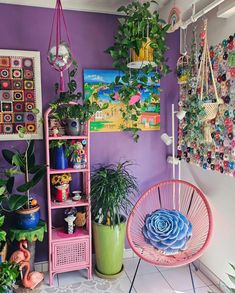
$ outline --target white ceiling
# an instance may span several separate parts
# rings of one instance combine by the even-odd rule
[[[125,5],[132,2],[132,0],[61,0],[62,5],[63,9],[83,11],[92,12],[106,13],[111,14],[117,14],[116,9],[122,5]],[[23,5],[39,7],[54,8],[56,3],[56,0],[0,0],[0,3],[11,4]],[[159,5],[156,5],[155,9],[157,8],[159,9],[163,7],[170,0],[157,0],[157,1]],[[144,2],[144,0],[139,0],[140,2]]]

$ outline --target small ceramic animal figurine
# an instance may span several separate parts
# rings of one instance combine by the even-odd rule
[[[83,227],[86,223],[86,213],[84,212],[77,212],[76,216],[75,225],[78,227]]]
[[[18,264],[24,261],[28,262],[30,259],[30,253],[27,249],[27,241],[25,240],[21,240],[19,245],[20,247],[20,249],[15,251],[11,256],[9,262],[12,263],[16,263]]]
[[[67,228],[66,230],[67,234],[73,234],[75,229],[74,220],[77,218],[72,214],[70,215],[69,215],[64,219],[67,223]]]
[[[30,266],[29,262],[27,262],[23,261],[20,266],[19,269],[21,272],[25,266],[26,267],[26,271],[23,275],[22,283],[25,288],[34,289],[39,283],[43,281],[44,277],[44,274],[39,272],[33,271],[35,272],[29,272],[30,270]]]

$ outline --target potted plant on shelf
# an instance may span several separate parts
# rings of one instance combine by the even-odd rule
[[[36,199],[31,196],[30,191],[34,186],[38,184],[43,177],[45,173],[45,166],[36,164],[35,157],[35,153],[34,140],[26,140],[27,145],[25,151],[14,150],[10,150],[6,149],[2,150],[2,154],[4,158],[16,171],[18,173],[23,175],[23,184],[21,184],[16,188],[19,193],[15,195],[19,200],[26,201],[26,204],[20,209],[16,211],[17,218],[16,219],[16,224],[18,228],[23,229],[32,229],[36,227],[39,221],[40,217],[40,207],[38,204]]]
[[[13,292],[12,290],[14,287],[14,285],[18,276],[19,276],[19,268],[18,264],[15,264],[7,262],[4,262],[0,264],[0,293],[8,293]]]
[[[81,142],[78,141],[70,143],[66,150],[66,156],[70,157],[70,161],[74,169],[81,169],[86,167],[87,159],[86,153],[84,149],[84,148],[86,144],[86,140],[84,140]]]
[[[77,91],[77,83],[74,78],[76,74],[77,70],[77,64],[74,60],[73,64],[74,68],[69,73],[68,91],[59,93],[59,97],[56,101],[51,103],[50,105],[53,111],[52,116],[60,121],[62,125],[65,125],[65,134],[73,136],[82,135],[83,133],[84,123],[88,121],[95,113],[101,109],[96,101],[91,102],[90,100],[82,100],[80,104],[80,100],[82,97],[82,93]],[[108,104],[104,104],[102,109],[107,108]],[[56,89],[58,87],[56,84]]]
[[[120,22],[113,46],[112,46],[105,51],[110,54],[113,59],[113,66],[124,74],[116,77],[115,81],[111,84],[110,88],[118,90],[115,94],[111,94],[111,98],[117,99],[123,104],[122,115],[124,122],[123,130],[132,130],[134,140],[138,141],[138,127],[140,120],[141,113],[146,111],[157,98],[156,91],[156,83],[159,83],[160,78],[169,72],[169,68],[166,64],[165,53],[167,49],[165,39],[166,33],[171,24],[165,24],[165,21],[159,18],[159,13],[155,10],[152,14],[149,9],[151,3],[156,3],[156,1],[141,3],[138,1],[134,1],[126,6],[122,6],[117,10],[125,15],[120,20]],[[151,98],[149,99],[141,100],[141,89],[147,89]],[[126,127],[128,121],[132,121],[132,127]]]
[[[132,204],[130,198],[138,192],[137,182],[136,179],[128,170],[132,163],[126,161],[122,163],[106,165],[102,165],[92,172],[91,181],[91,209],[93,220],[93,232],[96,256],[96,271],[99,276],[106,278],[115,278],[123,271],[123,254],[125,238],[126,224],[126,220],[125,215],[127,215]]]
[[[69,184],[72,180],[71,174],[69,173],[63,173],[65,174],[57,175],[57,174],[52,176],[51,181],[51,182],[55,189],[54,194],[56,201],[61,202],[65,201],[68,199],[70,191],[69,190]]]

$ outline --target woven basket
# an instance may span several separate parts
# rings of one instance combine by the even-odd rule
[[[218,110],[218,103],[203,103],[203,106],[205,110],[206,114],[203,118],[203,121],[209,121],[215,118],[217,114]]]
[[[0,253],[2,263],[3,262],[7,261],[6,260],[7,252],[7,243],[5,243],[5,244],[1,252]]]
[[[177,61],[177,72],[180,68],[184,70],[184,73],[180,76],[178,76],[178,84],[183,85],[181,84],[186,84],[188,82],[189,78],[189,73],[188,68],[189,70],[189,65],[190,57],[187,55],[182,55]]]
[[[219,104],[223,104],[222,100],[218,98],[217,88],[216,85],[210,57],[210,53],[208,44],[207,39],[207,20],[205,20],[204,23],[204,30],[206,34],[202,56],[199,68],[197,79],[196,90],[200,82],[201,91],[200,92],[200,99],[203,100],[203,95],[206,94],[207,96],[209,91],[208,80],[210,73],[214,90],[214,94],[216,101],[217,102],[211,103],[203,103],[203,106],[205,110],[206,114],[203,118],[203,122],[209,121],[215,118],[217,114]],[[206,89],[205,90],[204,92],[204,85]]]

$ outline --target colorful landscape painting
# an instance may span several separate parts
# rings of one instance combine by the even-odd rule
[[[122,118],[120,109],[123,107],[119,101],[114,101],[109,97],[112,92],[109,88],[109,84],[114,81],[116,76],[122,75],[121,71],[115,70],[84,69],[84,87],[85,99],[95,100],[94,94],[97,93],[98,99],[97,103],[101,106],[105,103],[109,103],[109,106],[106,110],[98,111],[91,122],[91,132],[115,132],[122,131],[123,128],[132,127],[132,120],[125,124]],[[157,99],[153,99],[150,93],[147,88],[143,88],[140,92],[141,92],[141,102],[148,100],[150,102],[147,108],[142,107],[142,113],[139,119],[138,123],[138,127],[142,130],[160,130],[160,94],[159,90],[160,86],[159,82],[156,86],[156,90],[155,95],[157,95]]]

